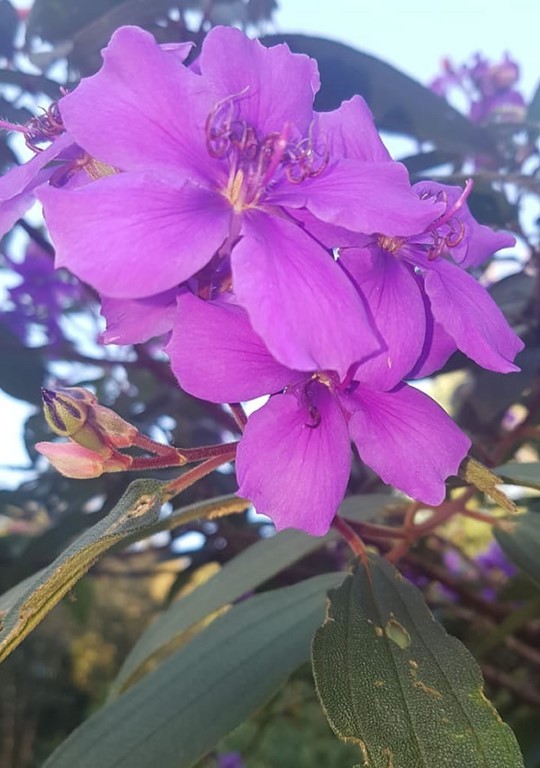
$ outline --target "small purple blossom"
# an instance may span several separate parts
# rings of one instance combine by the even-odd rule
[[[326,533],[345,493],[351,466],[351,440],[355,445],[362,460],[378,473],[382,480],[431,505],[437,505],[444,500],[446,478],[457,471],[470,446],[469,440],[434,401],[414,388],[400,384],[386,391],[372,387],[369,372],[365,377],[362,364],[354,366],[343,379],[334,371],[299,372],[285,367],[272,357],[249,323],[248,316],[242,308],[231,304],[201,301],[187,292],[178,298],[179,310],[184,318],[182,333],[174,333],[167,350],[180,384],[187,392],[214,402],[235,402],[271,394],[267,403],[250,416],[238,449],[236,464],[240,495],[251,499],[259,512],[270,516],[278,529],[296,527],[318,536]]]
[[[484,570],[493,574],[499,579],[503,576],[509,578],[516,574],[517,568],[507,558],[505,554],[497,542],[494,539],[489,545],[486,550],[477,555],[475,558],[476,563]]]
[[[230,753],[225,753],[218,756],[218,768],[245,768],[245,764],[241,754],[237,752],[228,752]]]
[[[502,61],[494,64],[477,53],[472,64],[464,64],[456,69],[448,59],[443,61],[444,73],[432,82],[431,87],[437,94],[446,97],[453,90],[460,90],[469,100],[469,117],[472,121],[480,124],[499,123],[520,123],[525,119],[527,108],[523,95],[515,88],[520,76],[519,65],[506,54]]]

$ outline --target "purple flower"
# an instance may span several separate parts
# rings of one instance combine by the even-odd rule
[[[245,765],[242,758],[241,754],[237,752],[232,752],[219,755],[218,760],[218,768],[244,768]]]
[[[350,364],[363,356],[368,320],[360,297],[343,271],[306,225],[292,216],[305,211],[322,227],[339,225],[357,231],[407,235],[422,229],[434,215],[411,191],[405,167],[390,160],[385,150],[370,158],[346,156],[341,145],[351,141],[361,145],[362,134],[373,132],[371,117],[364,114],[356,125],[349,125],[350,115],[346,109],[319,116],[313,112],[313,97],[320,84],[315,61],[292,53],[283,44],[268,49],[234,29],[217,27],[208,33],[195,66],[188,68],[162,50],[148,33],[128,26],[117,31],[104,53],[104,67],[61,101],[61,114],[68,131],[88,155],[123,172],[74,190],[42,189],[40,194],[60,263],[105,294],[120,299],[139,299],[172,290],[210,265],[220,272],[225,262],[237,301],[247,309],[253,326],[279,361],[303,371],[329,367],[344,376]]]
[[[503,233],[496,233],[475,221],[465,202],[470,186],[464,190],[432,182],[419,182],[413,189],[427,205],[434,199],[445,204],[444,214],[435,217],[422,233],[406,237],[389,237],[384,234],[373,237],[356,238],[357,247],[350,247],[356,240],[352,236],[340,251],[340,262],[367,300],[377,327],[393,356],[374,358],[370,364],[379,386],[388,387],[399,381],[408,365],[407,377],[417,377],[429,374],[441,365],[457,347],[482,366],[491,370],[509,372],[518,370],[512,361],[524,345],[510,328],[500,310],[484,288],[464,268],[478,266],[496,250],[513,244],[514,238]]]
[[[495,578],[502,581],[501,576],[509,578],[516,574],[517,568],[507,559],[505,554],[497,542],[494,539],[489,545],[486,550],[475,557],[475,560],[482,569],[493,574]]]
[[[346,490],[351,466],[351,439],[363,461],[378,473],[382,480],[433,506],[444,500],[446,478],[457,471],[470,446],[469,440],[434,401],[414,388],[401,384],[388,391],[372,388],[369,373],[365,377],[362,364],[353,367],[344,379],[333,371],[302,372],[287,368],[273,358],[250,325],[247,314],[241,307],[221,302],[205,302],[186,292],[178,298],[179,310],[184,318],[181,332],[174,332],[168,347],[172,365],[181,386],[191,394],[217,403],[242,401],[270,394],[268,402],[250,416],[238,449],[236,465],[240,494],[252,500],[259,512],[270,516],[278,529],[289,527],[300,528],[314,535],[322,535],[327,531]]]
[[[60,341],[63,337],[59,322],[64,312],[81,299],[81,286],[63,270],[61,272],[55,271],[52,257],[31,241],[21,262],[17,262],[5,255],[5,263],[22,279],[19,284],[7,290],[12,309],[4,313],[4,321],[21,340],[28,341],[29,325],[34,323],[42,326],[50,344]]]
[[[111,173],[114,169],[96,161],[81,149],[66,130],[62,119],[60,99],[23,125],[19,125],[0,120],[0,130],[23,134],[27,147],[36,154],[29,161],[11,169],[0,179],[0,236],[8,232],[18,219],[25,214],[34,202],[39,188],[50,184],[55,187],[79,185]],[[191,42],[160,46],[172,58],[183,62],[192,46]]]
[[[447,96],[452,89],[456,88],[462,91],[470,102],[469,119],[480,124],[496,123],[519,123],[525,119],[527,110],[526,104],[520,92],[514,87],[520,78],[519,65],[506,54],[501,62],[493,64],[481,55],[477,53],[472,65],[465,64],[456,69],[448,59],[443,62],[444,71],[443,75],[435,79],[431,85],[432,89],[441,96]]]

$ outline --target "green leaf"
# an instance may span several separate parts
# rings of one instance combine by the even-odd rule
[[[288,530],[257,542],[226,564],[215,576],[181,599],[176,601],[146,629],[128,656],[113,685],[112,694],[116,695],[128,687],[144,673],[146,666],[156,655],[161,658],[177,648],[182,641],[182,636],[199,622],[263,583],[306,555],[337,539],[339,535],[333,530],[324,538],[316,538],[299,531]],[[359,521],[368,519],[387,504],[396,500],[388,494],[356,495],[348,498],[341,504],[340,513],[349,519]]]
[[[442,626],[435,622],[419,591],[384,560],[371,556],[368,567],[361,566],[330,594],[326,621],[315,633],[312,656],[316,685],[321,702],[332,727],[340,738],[358,745],[362,766],[374,768],[453,768],[464,766],[479,768],[523,768],[523,762],[513,732],[503,723],[483,693],[483,681],[478,667],[463,645],[448,635]]]
[[[498,527],[494,528],[495,537],[507,556],[535,582],[540,585],[540,514],[533,512],[529,512],[519,515],[510,520],[505,521],[504,527]]]
[[[215,513],[223,513],[227,511],[239,511],[246,507],[246,502],[236,497],[223,497],[185,507],[167,518],[159,521],[159,513],[164,501],[168,500],[167,482],[148,479],[138,479],[130,485],[118,503],[108,515],[74,541],[51,565],[29,578],[0,597],[0,662],[7,657],[101,556],[114,545],[125,545],[161,530],[179,525]]]
[[[540,489],[540,462],[522,463],[514,462],[510,462],[496,467],[493,471],[497,473],[505,482],[515,485]]]
[[[317,576],[294,586],[263,593],[239,604],[217,620],[186,646],[168,658],[161,666],[83,724],[55,751],[43,768],[144,768],[155,765],[161,768],[189,768],[221,739],[267,701],[298,666],[309,658],[310,637],[324,616],[324,592],[341,581],[343,573]]]

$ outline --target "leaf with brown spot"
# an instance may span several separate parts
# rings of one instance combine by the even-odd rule
[[[383,559],[370,554],[368,567],[361,565],[336,589],[330,591],[326,622],[315,633],[312,650],[313,666],[318,695],[331,726],[341,740],[358,744],[362,768],[455,768],[465,766],[480,768],[523,768],[523,761],[513,733],[501,720],[483,692],[483,683],[479,668],[462,643],[448,635],[443,627],[434,620],[420,592]]]
[[[167,482],[150,479],[138,479],[131,484],[113,510],[95,525],[87,530],[68,547],[51,565],[17,585],[12,589],[0,596],[0,615],[4,619],[0,631],[0,662],[6,658],[105,552],[117,545],[126,546],[132,542],[162,530],[217,513],[221,514],[239,512],[246,508],[247,502],[235,496],[223,497],[191,505],[175,511],[171,516],[159,521],[159,513],[163,503],[170,498]]]

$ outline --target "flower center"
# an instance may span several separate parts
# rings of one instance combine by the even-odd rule
[[[286,124],[280,133],[270,133],[261,137],[252,125],[240,117],[238,107],[238,96],[232,96],[218,103],[207,119],[206,128],[206,141],[209,154],[213,157],[225,160],[227,164],[227,179],[222,192],[237,213],[256,207],[275,183],[283,177],[291,183],[298,183],[322,173],[328,163],[328,155],[325,147],[317,145],[310,130],[309,136],[296,142],[291,139],[292,125]]]
[[[384,235],[378,235],[377,239],[377,243],[378,247],[394,255],[399,251],[404,242],[404,238],[386,236]]]
[[[310,381],[316,381],[327,387],[331,391],[333,391],[340,386],[340,381],[338,376],[336,372],[330,371],[318,371],[312,374]]]

